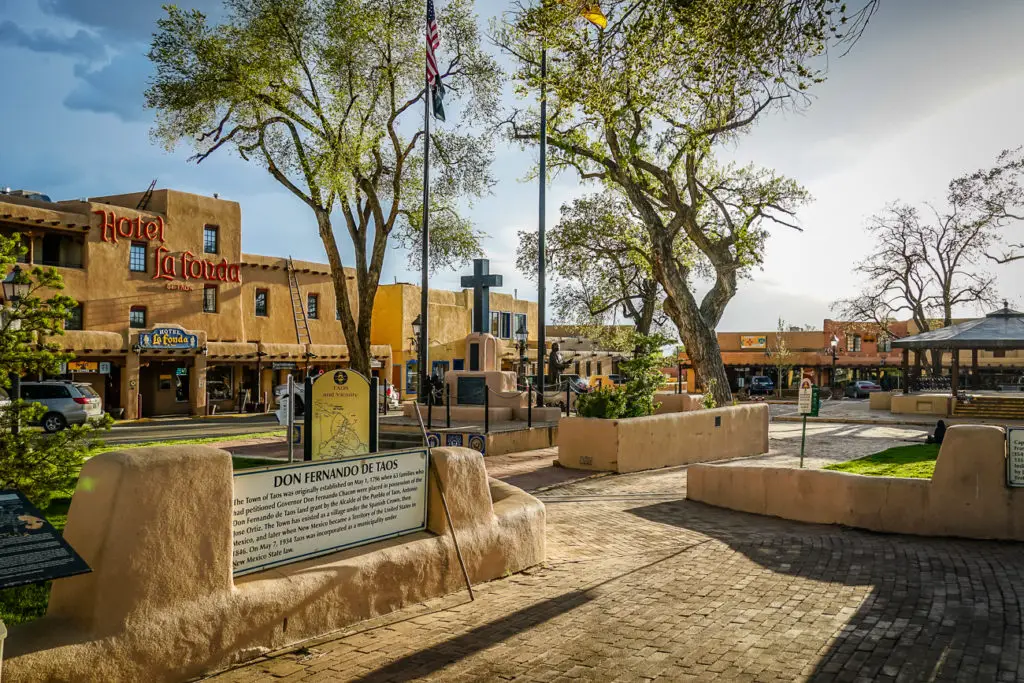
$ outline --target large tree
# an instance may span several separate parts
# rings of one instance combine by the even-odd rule
[[[720,405],[732,400],[714,331],[742,276],[760,265],[769,222],[795,227],[791,215],[809,197],[799,185],[768,170],[720,164],[715,158],[716,147],[736,139],[760,114],[783,105],[795,107],[805,103],[804,90],[821,79],[819,58],[847,20],[842,3],[830,0],[776,0],[754,3],[744,0],[613,0],[601,3],[608,17],[608,28],[600,31],[577,20],[575,7],[557,2],[522,8],[495,32],[497,41],[518,62],[515,77],[524,92],[547,91],[549,156],[552,169],[573,168],[582,179],[595,180],[622,192],[640,219],[651,243],[653,273],[666,292],[665,310],[674,322],[702,383],[713,386],[714,397]],[[516,111],[507,119],[512,138],[534,145],[540,137],[536,111]],[[711,288],[699,298],[697,276],[701,266],[710,270]],[[542,80],[540,62],[541,45],[550,53],[546,76]],[[696,252],[698,260],[679,256]]]
[[[202,13],[167,6],[167,17],[159,21],[149,56],[157,69],[146,95],[147,106],[157,110],[156,136],[170,148],[184,141],[193,146],[197,163],[225,147],[266,168],[276,181],[304,202],[312,212],[331,267],[339,317],[354,370],[369,374],[371,314],[389,238],[407,246],[419,242],[422,223],[424,54],[424,3],[420,0],[225,0],[225,23],[212,25]],[[471,122],[493,116],[500,92],[500,69],[481,48],[480,34],[468,0],[452,0],[438,11],[442,42],[439,67],[448,94],[445,103],[452,123],[432,131],[431,259],[434,267],[463,261],[479,252],[478,235],[458,211],[460,199],[475,197],[489,190],[491,147],[487,137],[470,131]],[[357,301],[349,301],[343,258],[335,234],[336,213],[353,248]]]
[[[867,228],[875,248],[853,270],[865,283],[858,295],[836,301],[832,308],[850,321],[868,321],[878,324],[884,333],[894,337],[890,326],[896,320],[909,318],[921,332],[952,325],[956,309],[992,306],[997,300],[996,277],[982,266],[989,262],[1008,263],[1023,258],[1020,245],[1014,244],[1008,229],[1024,215],[1024,190],[1019,183],[1024,176],[1024,156],[1019,148],[1000,153],[995,166],[957,177],[948,184],[944,206],[927,203],[923,210],[908,203],[896,202],[870,218]],[[935,351],[932,356],[933,372],[941,371],[941,355]]]
[[[562,205],[560,222],[547,235],[548,266],[558,280],[551,300],[557,319],[586,327],[612,325],[619,315],[632,323],[637,333],[645,336],[662,331],[667,319],[662,307],[664,291],[654,275],[650,241],[644,228],[627,202],[609,191],[586,196]],[[535,279],[537,275],[537,232],[520,230],[517,254],[517,269]]]

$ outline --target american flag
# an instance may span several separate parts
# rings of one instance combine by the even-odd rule
[[[436,20],[433,0],[427,0],[427,19],[426,42],[426,74],[428,84],[432,86],[439,75],[435,53],[440,44],[438,27]]]

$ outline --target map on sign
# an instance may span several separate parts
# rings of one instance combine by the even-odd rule
[[[1011,487],[1024,487],[1024,429],[1020,428],[1007,428],[1007,444],[1008,448],[1007,459],[1007,485]]]
[[[376,419],[375,405],[371,407],[370,382],[358,373],[348,370],[337,370],[321,375],[313,380],[311,398],[307,411],[308,449],[306,460],[316,460],[348,457],[367,454],[371,449],[371,421]]]

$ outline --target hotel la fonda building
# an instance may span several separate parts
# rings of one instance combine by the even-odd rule
[[[66,284],[66,293],[80,303],[62,336],[55,339],[75,355],[63,377],[90,383],[102,397],[107,411],[125,418],[180,414],[202,415],[246,409],[246,404],[258,404],[292,373],[301,378],[307,370],[346,367],[350,359],[336,311],[334,291],[328,265],[274,256],[241,253],[241,209],[237,202],[168,190],[159,190],[53,203],[32,195],[0,194],[0,233],[21,235],[28,249],[24,263],[56,268]],[[371,348],[373,374],[399,387],[403,399],[415,396],[417,371],[412,325],[420,310],[420,289],[397,282],[379,287],[372,319]],[[465,368],[465,339],[472,329],[472,291],[431,291],[429,311],[432,371]],[[510,370],[518,358],[512,333],[526,323],[530,339],[536,339],[536,304],[491,291],[491,332],[498,337],[503,366]],[[355,274],[348,273],[349,293],[355,309]]]

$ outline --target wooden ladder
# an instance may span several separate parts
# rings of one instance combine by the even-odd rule
[[[146,209],[155,189],[155,187],[158,179],[154,178],[145,192],[137,206],[137,210],[142,211]]]
[[[297,344],[311,344],[311,337],[307,319],[292,259],[289,255],[286,269],[295,325]]]

